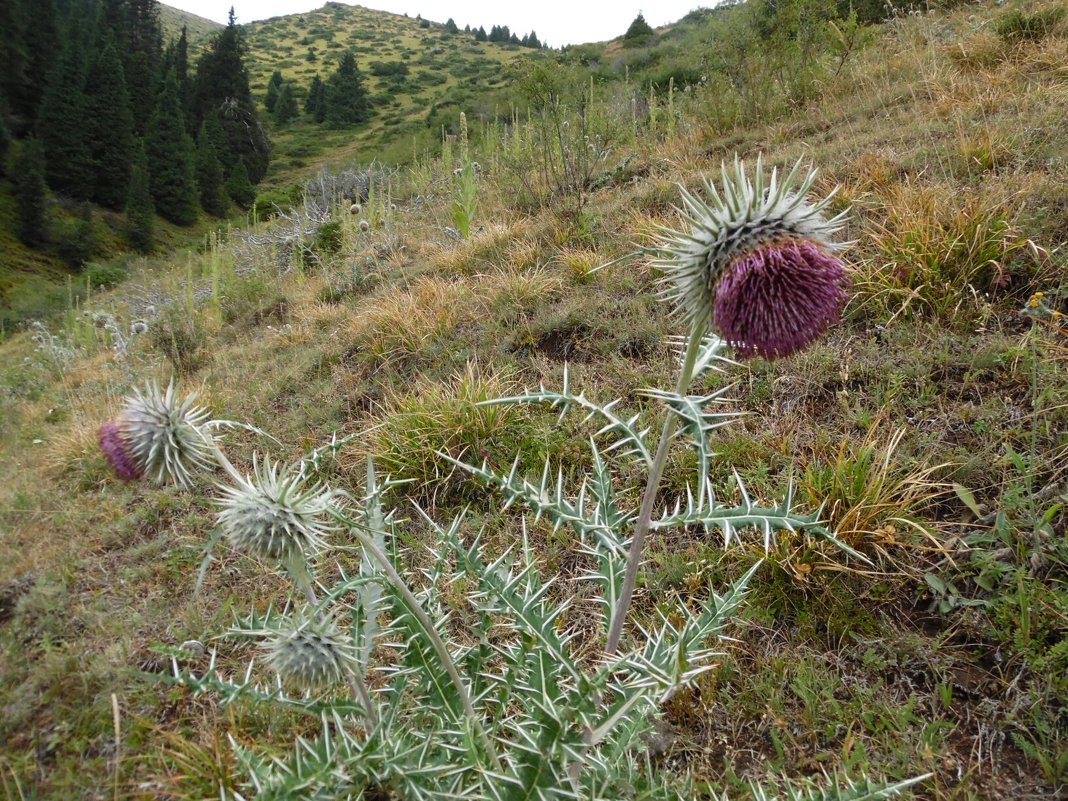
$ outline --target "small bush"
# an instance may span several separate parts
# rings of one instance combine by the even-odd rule
[[[336,253],[341,249],[343,241],[343,235],[341,223],[336,221],[332,222],[323,223],[316,232],[313,243],[313,249],[319,254],[332,254]]]
[[[207,362],[207,356],[204,350],[207,343],[207,334],[199,316],[195,311],[191,312],[181,305],[172,305],[162,312],[150,328],[152,345],[165,356],[177,374],[186,375],[193,373]]]
[[[107,288],[115,285],[126,279],[128,272],[126,263],[119,260],[112,260],[107,262],[92,262],[86,265],[85,270],[86,279],[90,287],[94,289]]]
[[[1065,16],[1066,10],[1062,7],[1053,7],[1033,13],[1028,13],[1022,10],[1014,10],[1002,16],[995,22],[994,29],[1001,38],[1009,42],[1040,41],[1053,32]]]

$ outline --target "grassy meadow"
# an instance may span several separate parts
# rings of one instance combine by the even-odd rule
[[[475,82],[491,104],[509,63],[527,53],[419,27],[417,20],[337,6],[249,26],[254,91],[262,92],[273,68],[303,87],[344,47],[355,47],[373,95],[392,98],[364,132],[323,132],[302,121],[272,133],[278,148],[268,185],[290,184],[323,165],[390,163],[416,146],[418,157],[387,175],[354,215],[346,198],[333,211],[331,233],[280,246],[280,218],[221,233],[198,249],[148,259],[123,283],[71,304],[64,317],[0,342],[0,798],[203,799],[234,790],[239,771],[229,742],[280,746],[315,727],[293,714],[234,704],[166,684],[171,649],[192,638],[219,649],[219,667],[242,673],[250,652],[218,639],[237,613],[279,602],[287,583],[267,566],[219,546],[198,594],[193,590],[216,513],[214,480],[202,477],[192,491],[116,480],[97,447],[96,428],[116,415],[131,385],[173,376],[221,416],[265,431],[227,430],[231,451],[294,460],[337,435],[355,435],[330,469],[334,485],[360,493],[367,456],[404,484],[390,499],[408,521],[402,546],[419,567],[436,543],[410,501],[443,522],[468,505],[492,552],[519,541],[522,513],[453,468],[438,452],[537,474],[548,456],[569,480],[589,469],[589,423],[538,406],[477,406],[478,401],[569,381],[575,390],[648,418],[653,408],[641,387],[669,387],[677,359],[669,339],[684,332],[656,296],[658,274],[645,257],[595,269],[652,242],[657,226],[677,223],[678,185],[694,189],[736,156],[788,167],[799,158],[820,167],[819,192],[840,185],[835,211],[848,206],[852,292],[841,323],[812,348],[787,360],[742,362],[697,389],[730,385],[731,408],[747,414],[714,434],[713,487],[730,498],[733,467],[754,496],[773,502],[795,481],[800,499],[873,564],[798,535],[774,540],[718,668],[667,702],[653,757],[661,765],[692,772],[702,793],[748,798],[747,781],[848,773],[900,778],[931,772],[914,797],[939,800],[1054,799],[1068,789],[1068,262],[1068,167],[1063,109],[1068,108],[1068,23],[1054,2],[983,2],[900,18],[876,27],[829,81],[763,115],[726,116],[727,97],[713,81],[665,94],[623,81],[594,87],[584,122],[565,109],[503,123],[489,110],[483,122],[459,90]],[[646,623],[677,599],[694,606],[766,555],[760,535],[724,551],[720,534],[696,529],[650,541],[633,615]],[[469,237],[454,234],[464,141],[451,136],[438,155],[426,155],[419,139],[432,104],[472,119],[470,154],[481,163]],[[540,521],[527,527],[547,574],[577,574],[574,535]],[[548,129],[565,160],[590,179],[570,192],[540,146]],[[403,92],[369,73],[376,59],[411,64]],[[692,462],[669,462],[660,501],[677,498]],[[350,568],[360,558],[343,552],[328,558]]]

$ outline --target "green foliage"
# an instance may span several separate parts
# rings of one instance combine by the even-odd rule
[[[47,88],[42,98],[36,129],[37,135],[44,149],[46,164],[46,178],[51,188],[79,199],[88,199],[93,195],[94,169],[85,133],[88,126],[87,103],[85,92],[86,65],[81,35],[76,24],[71,24],[58,58],[49,75]]]
[[[325,119],[326,108],[325,101],[325,92],[324,85],[319,75],[315,75],[311,83],[305,103],[305,113],[310,114],[317,123],[322,123]]]
[[[145,138],[144,146],[149,168],[151,192],[156,211],[166,219],[179,225],[190,225],[197,219],[198,197],[196,175],[196,150],[192,139],[186,132],[175,73],[172,69],[166,77]]]
[[[267,111],[273,113],[277,103],[280,88],[283,82],[281,71],[275,70],[272,74],[268,83],[264,101],[264,105]]]
[[[327,79],[324,86],[325,106],[325,121],[335,127],[344,127],[364,122],[371,117],[371,107],[361,74],[357,66],[355,56],[351,51],[347,51],[339,60],[338,67]]]
[[[284,124],[298,116],[299,110],[291,82],[284,82],[279,91],[275,113],[275,118],[279,124]]]
[[[647,45],[655,36],[655,31],[646,21],[640,11],[628,28],[623,37],[624,48],[641,47]]]
[[[225,216],[227,209],[227,200],[224,188],[224,174],[206,121],[201,127],[197,140],[196,173],[201,207],[210,214],[217,217]]]
[[[48,236],[46,221],[47,201],[47,190],[44,177],[45,169],[43,148],[40,142],[31,137],[16,145],[12,162],[11,175],[16,203],[17,221],[16,233],[21,242],[30,246],[38,246],[44,243]]]
[[[91,262],[85,265],[84,272],[85,279],[89,286],[95,289],[106,289],[118,284],[127,278],[128,272],[127,266],[123,260],[112,260],[104,262]]]
[[[313,248],[318,252],[322,254],[332,254],[336,253],[341,249],[343,242],[343,234],[341,223],[336,221],[323,223],[316,232],[313,244]]]
[[[151,194],[151,185],[146,154],[142,143],[139,139],[134,146],[134,158],[125,209],[126,217],[126,238],[132,248],[143,253],[151,252],[154,245],[155,211]]]
[[[12,139],[9,127],[7,121],[7,105],[0,95],[0,174],[6,174],[6,160]]]
[[[95,172],[93,200],[111,209],[121,209],[126,199],[133,151],[133,115],[130,108],[121,59],[113,42],[109,41],[103,51],[94,57],[88,76],[86,88],[87,101],[86,118],[87,127],[84,134]]]
[[[199,314],[187,304],[172,304],[159,313],[150,329],[151,345],[167,359],[176,374],[187,375],[199,369],[206,361],[207,334]]]
[[[244,209],[250,208],[255,199],[255,189],[250,180],[248,172],[242,159],[232,171],[226,182],[225,187],[230,198]]]
[[[1054,6],[1031,13],[1020,9],[1016,9],[1003,15],[996,20],[994,27],[995,32],[1003,39],[1010,42],[1039,41],[1052,33],[1066,16],[1066,9],[1061,6]]]
[[[250,181],[256,184],[266,175],[270,154],[270,142],[260,122],[251,93],[245,62],[247,50],[242,31],[232,17],[230,23],[214,39],[198,60],[192,102],[197,127],[211,116],[216,116],[226,136],[226,148],[221,150],[216,144],[218,157],[228,175],[243,160]]]
[[[92,259],[100,253],[104,234],[101,222],[95,219],[91,205],[83,202],[77,216],[72,219],[64,218],[53,223],[52,237],[58,254],[71,268],[80,269],[88,261]]]

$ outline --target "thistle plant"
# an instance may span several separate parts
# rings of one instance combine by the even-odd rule
[[[732,368],[725,340],[711,333],[718,283],[708,276],[769,271],[795,289],[774,298],[806,297],[813,268],[797,226],[788,237],[729,248],[726,265],[707,257],[705,271],[673,274],[695,274],[707,288],[707,313],[690,314],[676,391],[646,390],[663,409],[663,431],[655,446],[643,414],[621,414],[618,402],[599,404],[571,387],[566,370],[561,391],[539,390],[487,403],[549,404],[563,414],[577,410],[596,423],[589,440],[592,469],[573,493],[548,461],[537,480],[521,475],[518,459],[507,472],[446,457],[526,512],[517,518],[517,545],[502,552],[492,550],[473,516],[465,512],[443,525],[416,506],[414,513],[432,537],[430,563],[415,569],[403,548],[406,524],[384,501],[400,484],[379,478],[370,459],[361,494],[329,489],[316,478],[336,442],[289,467],[254,459],[254,471],[223,491],[217,529],[233,546],[287,566],[286,559],[297,556],[307,573],[289,570],[296,589],[281,607],[237,618],[227,635],[260,643],[244,669],[225,671],[214,650],[207,668],[199,672],[174,661],[174,682],[223,701],[279,705],[306,714],[313,722],[287,753],[234,743],[246,779],[242,798],[309,799],[385,796],[406,799],[692,799],[697,794],[690,779],[655,764],[645,743],[664,702],[717,666],[726,632],[760,563],[752,564],[722,593],[710,589],[702,602],[661,603],[658,618],[627,626],[643,540],[648,531],[692,529],[718,532],[725,548],[755,530],[767,549],[780,530],[837,541],[814,514],[796,509],[789,488],[780,503],[759,504],[735,473],[732,497],[718,497],[709,476],[712,434],[735,416],[721,406],[725,389],[690,395],[691,386]],[[531,527],[569,528],[590,594],[543,574]],[[835,787],[790,786],[780,795],[774,787],[754,786],[757,798],[881,799],[897,793],[920,779],[886,783],[842,779]],[[698,471],[684,497],[662,505],[657,492],[667,452],[684,438],[697,454]],[[637,463],[648,476],[639,509],[627,504],[631,488],[618,486],[628,463]],[[797,214],[802,202],[779,195],[777,208]],[[676,284],[678,297],[696,300],[696,292]],[[771,245],[786,256],[753,256]],[[811,337],[808,322],[787,329]],[[786,319],[797,309],[776,309]]]

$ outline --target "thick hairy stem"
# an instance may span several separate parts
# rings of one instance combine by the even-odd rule
[[[396,591],[400,594],[430,639],[440,661],[445,668],[455,689],[460,697],[465,717],[482,742],[483,747],[498,772],[502,769],[492,743],[477,716],[467,689],[445,644],[433,623],[386,555],[377,546],[372,539],[357,528],[351,529],[362,546],[379,564]]]
[[[666,416],[660,439],[649,474],[638,517],[635,525],[624,583],[614,614],[606,646],[606,655],[610,657],[616,654],[635,587],[644,547],[644,541],[649,529],[654,505],[669,448],[677,425],[677,416],[669,411]],[[683,396],[689,388],[705,329],[705,325],[697,324],[691,330],[676,388],[676,393]]]

